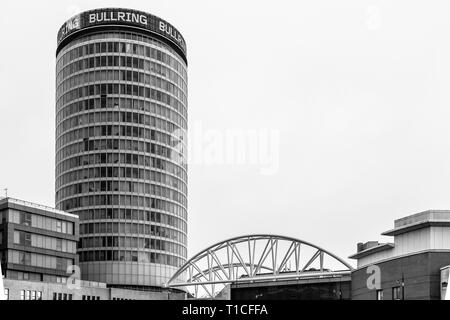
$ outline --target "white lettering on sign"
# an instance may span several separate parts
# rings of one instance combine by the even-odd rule
[[[367,287],[370,290],[380,290],[381,288],[381,270],[379,266],[373,265],[374,266],[369,266],[367,269],[367,274],[369,274],[370,275],[366,281]]]
[[[61,30],[61,38],[65,37],[67,34],[74,30],[77,30],[81,28],[80,16],[77,16],[72,19],[66,22],[66,23]]]
[[[167,24],[162,21],[159,22],[159,27],[160,31],[164,33],[177,41],[181,43],[182,41],[181,35],[171,26]]]
[[[70,30],[70,31],[74,29],[79,29],[80,27],[80,17],[78,16],[76,17],[72,20],[68,22],[66,26],[68,27],[66,28]]]
[[[136,13],[126,12],[101,12],[99,13],[93,13],[89,15],[89,23],[112,22],[127,22],[136,23],[144,25],[148,25],[148,19],[146,15]]]

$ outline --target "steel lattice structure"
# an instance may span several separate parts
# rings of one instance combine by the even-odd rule
[[[204,250],[186,262],[170,280],[165,286],[169,288],[184,288],[196,297],[215,298],[227,285],[246,282],[277,281],[283,280],[334,277],[341,276],[348,273],[353,269],[348,263],[328,251],[308,242],[293,238],[283,236],[263,234],[238,237],[223,241]]]

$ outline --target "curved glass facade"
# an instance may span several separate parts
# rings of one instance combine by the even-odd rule
[[[60,209],[80,216],[80,237],[79,250],[82,276],[84,280],[103,282],[115,286],[134,286],[161,287],[187,259],[187,167],[186,163],[187,99],[187,66],[182,56],[167,43],[141,30],[116,30],[91,31],[77,36],[58,49],[56,75],[56,206]]]

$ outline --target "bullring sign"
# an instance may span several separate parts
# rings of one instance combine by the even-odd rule
[[[186,55],[186,45],[183,37],[177,29],[167,22],[156,16],[141,11],[122,9],[99,9],[84,12],[68,20],[60,29],[58,33],[58,46],[66,39],[73,34],[77,33],[85,29],[89,29],[104,26],[124,26],[144,29],[155,34],[157,34],[173,43],[176,47],[180,49],[183,55]]]

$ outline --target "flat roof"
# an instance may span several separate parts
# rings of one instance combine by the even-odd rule
[[[389,230],[381,234],[387,236],[394,236],[408,232],[432,226],[450,226],[450,210],[430,210],[419,213],[403,218],[396,220],[394,224],[394,229]]]
[[[8,197],[9,198],[4,198],[0,199],[0,205],[6,203],[11,203],[31,208],[45,211],[60,215],[68,216],[69,217],[79,219],[78,215],[71,214],[54,208],[42,205],[41,205],[26,201],[12,198]]]
[[[376,246],[372,247],[369,248],[359,252],[349,257],[349,259],[358,259],[371,255],[375,253],[384,251],[392,249],[396,246],[395,245],[391,243],[383,243],[385,244],[380,244]]]

